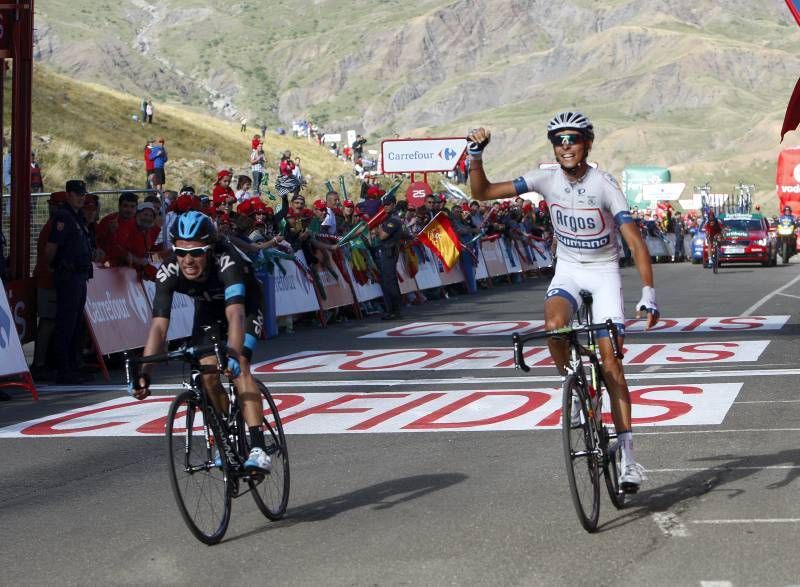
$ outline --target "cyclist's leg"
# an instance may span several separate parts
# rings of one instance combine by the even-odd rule
[[[568,326],[573,315],[580,305],[580,289],[573,278],[576,269],[562,261],[557,264],[555,274],[548,288],[544,309],[545,330],[551,330]],[[563,376],[566,372],[566,367],[569,356],[569,345],[567,339],[548,337],[548,344],[550,353],[559,371]]]

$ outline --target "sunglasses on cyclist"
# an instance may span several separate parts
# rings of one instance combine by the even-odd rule
[[[185,248],[175,247],[174,251],[177,257],[183,257],[189,255],[194,258],[202,257],[211,247],[208,245],[202,247],[189,248]]]
[[[550,137],[550,142],[555,146],[559,146],[574,145],[582,143],[584,139],[581,135],[577,134],[558,134]]]

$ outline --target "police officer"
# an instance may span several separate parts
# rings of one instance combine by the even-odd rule
[[[45,252],[48,264],[53,269],[56,294],[56,330],[58,334],[53,342],[57,366],[56,383],[67,384],[81,383],[82,379],[78,374],[78,358],[83,349],[77,347],[87,292],[87,280],[92,277],[92,253],[88,231],[80,210],[84,205],[86,197],[86,187],[84,182],[79,180],[71,180],[66,182],[67,201],[53,217],[53,227]]]
[[[383,196],[382,204],[386,212],[386,218],[379,226],[377,231],[378,243],[377,249],[382,291],[387,305],[387,312],[381,320],[392,320],[401,318],[400,312],[402,301],[397,275],[396,267],[399,256],[400,241],[411,238],[405,230],[401,218],[395,214],[396,198],[392,195]]]

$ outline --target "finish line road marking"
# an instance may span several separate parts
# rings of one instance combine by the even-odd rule
[[[791,523],[793,524],[800,523],[800,518],[787,518],[761,519],[754,518],[752,519],[719,519],[697,520],[692,521],[689,523],[698,525],[705,524],[710,524],[714,525],[723,524],[752,524],[775,523]]]
[[[376,349],[324,351],[309,350],[257,363],[250,368],[254,374],[311,373],[353,373],[416,370],[414,371],[514,369],[513,349],[506,347]],[[664,365],[679,366],[757,361],[769,344],[770,340],[743,340],[745,341],[682,343],[641,344],[624,345],[625,358],[622,364],[635,366]],[[531,367],[553,367],[554,363],[546,346],[529,347],[525,352],[525,359]]]
[[[800,469],[800,465],[773,465],[769,466],[714,466],[705,468],[701,467],[687,468],[676,468],[648,469],[645,471],[648,473],[664,473],[707,472],[742,471],[782,470],[793,470]]]
[[[561,390],[554,388],[528,389],[376,393],[275,393],[274,397],[286,432],[298,434],[378,433],[456,431],[515,431],[559,428],[561,416]],[[86,436],[164,436],[167,412],[173,396],[159,396],[140,401],[124,397],[17,424],[0,429],[0,438]],[[720,425],[742,387],[741,382],[696,385],[669,385],[631,388],[634,427],[659,426]],[[604,419],[610,423],[610,414],[604,414]]]
[[[388,389],[400,387],[425,386],[495,384],[530,384],[561,383],[561,376],[515,376],[511,377],[473,377],[438,379],[408,379],[396,380],[384,379],[300,381],[265,380],[271,390],[302,388],[302,389],[325,388],[379,387]],[[640,381],[674,379],[699,379],[792,376],[800,376],[800,369],[748,369],[742,370],[641,373],[626,373],[626,380],[631,381]],[[115,392],[127,393],[126,385],[110,384],[101,385],[61,386],[57,385],[36,387],[40,394],[58,393]],[[176,391],[181,387],[181,383],[151,384],[151,390]],[[736,401],[735,404],[760,403],[793,403],[800,400],[759,400],[758,402],[750,401]]]
[[[437,337],[507,336],[517,331],[520,335],[544,331],[544,320],[539,320],[521,321],[487,321],[417,322],[365,335],[358,338],[414,338]],[[627,320],[625,324],[626,333],[665,333],[714,332],[769,331],[780,330],[789,319],[789,315],[770,316],[662,318],[652,329],[645,330],[645,320]]]

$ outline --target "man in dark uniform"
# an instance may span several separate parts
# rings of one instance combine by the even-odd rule
[[[92,277],[92,254],[88,230],[80,212],[86,200],[86,187],[84,182],[79,180],[71,180],[66,182],[67,201],[53,217],[53,228],[45,249],[45,253],[48,264],[53,269],[56,294],[56,336],[53,342],[57,366],[57,383],[66,384],[80,383],[82,379],[78,374],[78,358],[83,349],[77,348],[81,322],[83,315],[87,292],[87,280]]]
[[[381,286],[387,307],[387,312],[381,319],[386,320],[392,320],[402,318],[400,313],[402,302],[402,298],[397,277],[397,263],[399,256],[399,246],[401,241],[410,238],[406,232],[400,217],[395,214],[396,198],[392,195],[386,195],[382,200],[386,215],[386,219],[378,226],[377,235],[379,241],[377,249],[381,281]]]

